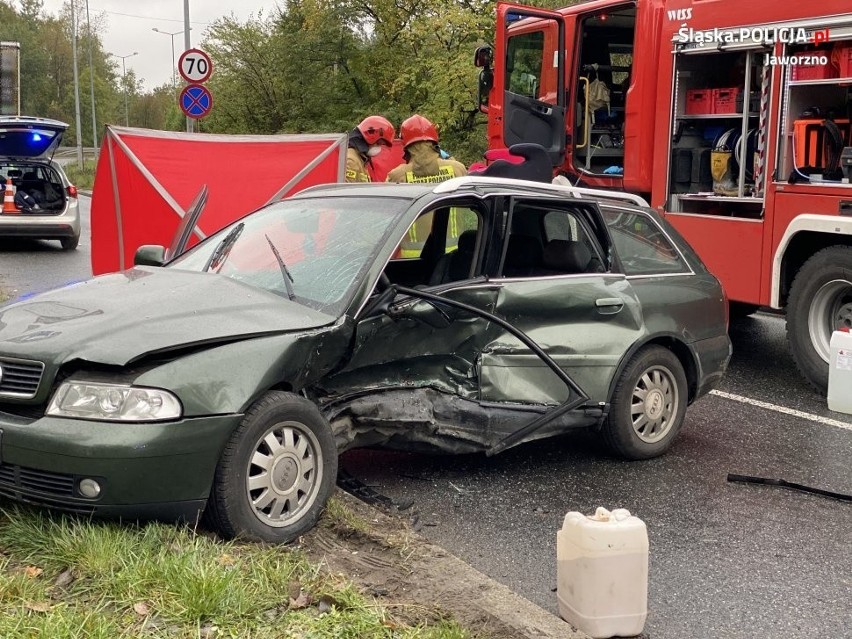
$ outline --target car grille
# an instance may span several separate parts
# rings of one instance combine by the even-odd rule
[[[74,499],[74,491],[75,477],[70,475],[48,472],[14,465],[0,464],[0,495],[19,501],[47,506],[69,512],[88,514],[94,513],[94,508],[86,505],[71,503],[67,499]]]
[[[40,362],[22,360],[0,357],[0,369],[2,369],[2,377],[0,377],[0,396],[24,398],[31,398],[36,395],[44,370],[44,364]]]

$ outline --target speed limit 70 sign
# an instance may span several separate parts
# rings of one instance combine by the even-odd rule
[[[181,75],[187,82],[197,84],[206,82],[209,78],[213,69],[213,65],[209,55],[198,49],[193,48],[185,51],[180,57],[178,65],[178,69]]]

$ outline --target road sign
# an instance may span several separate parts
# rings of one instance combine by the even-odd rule
[[[198,119],[208,116],[213,105],[213,98],[211,93],[207,87],[199,84],[190,84],[183,89],[180,95],[179,102],[181,108],[185,115],[191,118]]]
[[[213,70],[213,64],[207,53],[195,48],[191,48],[182,53],[179,59],[178,65],[178,69],[183,79],[190,83],[200,84],[206,82],[209,78]]]

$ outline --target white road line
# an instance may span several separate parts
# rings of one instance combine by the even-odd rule
[[[762,408],[776,412],[839,428],[846,430],[852,431],[852,423],[845,422],[789,408],[738,395],[716,390],[711,390],[710,394],[730,400]]]

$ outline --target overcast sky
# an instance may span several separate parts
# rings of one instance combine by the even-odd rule
[[[154,27],[167,32],[183,31],[184,0],[89,0],[89,10],[93,21],[97,15],[103,15],[107,26],[102,36],[106,52],[122,56],[138,51],[138,55],[126,59],[127,70],[133,69],[148,89],[171,81],[172,58],[170,37],[153,31]],[[190,0],[191,43],[194,47],[200,42],[206,28],[219,17],[231,15],[244,22],[250,15],[261,11],[268,16],[276,6],[275,0]],[[60,10],[64,0],[44,0],[44,11],[56,15]],[[183,32],[174,37],[175,57],[179,57],[184,48]],[[81,7],[86,0],[75,0]]]

